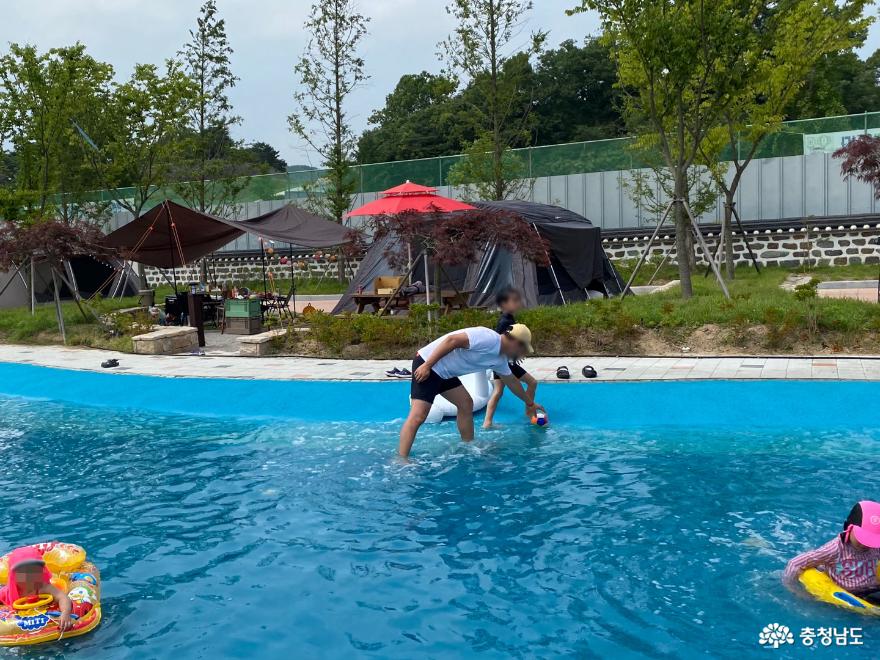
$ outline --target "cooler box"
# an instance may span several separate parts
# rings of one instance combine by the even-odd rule
[[[261,315],[260,299],[227,299],[225,302],[225,315],[227,319],[251,319],[255,318],[259,319]]]

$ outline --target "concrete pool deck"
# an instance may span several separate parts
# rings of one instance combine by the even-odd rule
[[[157,356],[137,355],[82,348],[11,345],[0,345],[0,363],[15,363],[85,371],[170,377],[219,378],[262,380],[301,380],[386,381],[385,371],[394,367],[409,367],[407,360],[344,360],[290,357],[251,358],[232,356]],[[699,356],[665,357],[602,357],[543,357],[528,359],[525,366],[535,377],[544,382],[560,382],[555,375],[558,366],[566,365],[571,373],[571,382],[586,382],[580,372],[584,365],[590,364],[599,372],[595,381],[697,380],[720,379],[747,380],[763,379],[880,381],[880,356],[846,357],[737,357]],[[118,358],[120,365],[114,369],[102,369],[100,363],[110,358]]]

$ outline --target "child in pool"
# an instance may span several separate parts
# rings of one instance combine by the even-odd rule
[[[496,329],[497,333],[503,335],[516,323],[515,314],[521,310],[524,306],[521,294],[515,289],[507,287],[497,294],[496,302],[501,313]],[[499,375],[495,373],[493,383],[493,391],[488,400],[485,412],[483,428],[492,428],[494,415],[504,391],[504,384],[500,379]],[[534,397],[538,382],[515,361],[509,364],[512,373]]]
[[[852,509],[844,524],[842,533],[821,547],[797,556],[787,564],[783,579],[787,585],[792,586],[797,583],[799,575],[808,568],[817,568],[827,573],[835,583],[853,594],[863,596],[880,590],[880,579],[877,572],[880,561],[880,503],[872,501],[860,501]]]
[[[23,547],[15,550],[10,554],[7,585],[0,590],[0,602],[9,607],[20,598],[47,594],[52,595],[59,608],[61,614],[57,621],[59,629],[63,632],[69,629],[71,625],[71,602],[67,594],[50,583],[51,575],[44,562],[41,553],[34,547]]]

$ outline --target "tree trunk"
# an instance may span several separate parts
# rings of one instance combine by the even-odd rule
[[[676,245],[677,259],[682,297],[686,299],[691,298],[693,293],[691,280],[693,252],[692,243],[690,239],[690,221],[683,205],[679,200],[687,199],[686,172],[675,172],[675,194],[676,202],[673,209],[676,231]]]
[[[724,252],[725,274],[728,280],[733,280],[735,277],[735,262],[733,240],[733,216],[734,204],[733,195],[729,190],[726,194],[724,221],[722,229]]]

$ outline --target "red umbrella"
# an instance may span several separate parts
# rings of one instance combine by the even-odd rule
[[[382,192],[380,198],[364,205],[348,213],[347,217],[356,216],[393,215],[404,212],[412,212],[423,213],[474,210],[473,206],[450,198],[438,195],[436,188],[423,186],[406,181],[405,183]]]

